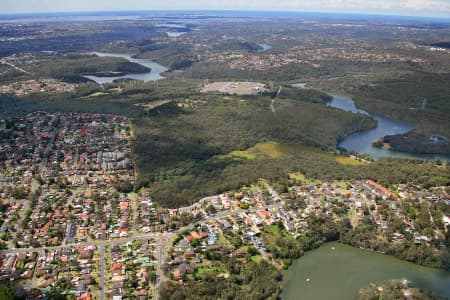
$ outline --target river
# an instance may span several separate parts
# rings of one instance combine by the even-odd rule
[[[261,53],[269,50],[272,49],[272,46],[268,44],[262,43],[258,43],[258,46],[262,47],[261,48],[261,49],[256,52]]]
[[[377,283],[385,280],[406,278],[412,282],[414,286],[427,288],[446,297],[450,297],[450,273],[442,270],[424,267],[398,259],[392,256],[366,251],[337,243],[328,243],[318,249],[308,252],[301,258],[295,261],[289,269],[284,273],[284,287],[282,295],[282,300],[301,300],[358,299],[358,293],[360,288],[368,287],[370,283]],[[305,280],[309,278],[309,283]]]
[[[360,153],[369,154],[372,158],[388,157],[415,158],[432,160],[439,158],[450,162],[450,155],[424,154],[420,154],[394,151],[387,149],[381,149],[373,146],[373,142],[387,135],[402,134],[406,133],[412,130],[414,127],[407,123],[395,120],[379,115],[372,115],[365,111],[357,108],[353,100],[349,97],[338,95],[332,95],[332,101],[327,104],[328,106],[340,109],[346,111],[368,115],[374,118],[377,122],[377,127],[372,129],[356,133],[349,136],[339,143],[338,146],[348,150]],[[293,87],[302,88],[307,88],[305,83],[292,84]]]
[[[122,76],[111,77],[93,76],[84,76],[84,77],[92,80],[99,84],[110,83],[117,79],[123,79],[125,78],[146,81],[144,82],[159,80],[164,78],[161,73],[165,72],[169,69],[149,59],[141,59],[133,58],[132,55],[128,54],[105,53],[99,52],[92,52],[96,55],[102,57],[116,57],[123,58],[133,63],[136,63],[151,69],[151,71],[149,72],[137,74],[130,74]]]

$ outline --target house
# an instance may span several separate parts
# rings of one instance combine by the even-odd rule
[[[416,244],[420,244],[422,242],[428,243],[431,242],[431,239],[428,237],[424,235],[420,235],[416,234],[414,236],[414,240]]]
[[[202,232],[200,233],[196,231],[192,231],[190,234],[193,238],[194,239],[201,240],[207,237],[208,235],[208,233],[206,232]]]
[[[91,300],[92,298],[91,293],[89,292],[87,292],[85,293],[75,299],[79,300]]]
[[[141,288],[138,292],[137,296],[139,300],[145,300],[149,298],[148,296],[148,292],[146,290],[142,289]]]
[[[183,251],[189,248],[190,248],[190,243],[185,239],[183,239],[179,241],[174,247],[176,251]]]
[[[383,194],[383,196],[387,199],[397,200],[397,197],[390,191],[384,187],[377,183],[371,180],[367,180],[366,183],[367,184]]]
[[[443,217],[443,221],[445,225],[446,226],[450,226],[450,218],[448,216],[444,215]]]
[[[195,257],[195,253],[192,251],[187,250],[183,255],[183,257],[187,259]]]
[[[113,276],[120,275],[125,275],[125,272],[124,267],[121,263],[117,262],[113,262],[112,265],[111,270],[111,274],[112,272]]]
[[[172,274],[173,279],[177,279],[181,278],[183,274],[180,272],[181,271],[177,269],[173,271]]]
[[[232,229],[232,225],[226,220],[219,220],[217,221],[218,225],[223,232],[224,232],[228,231]]]
[[[194,267],[189,264],[185,263],[182,264],[178,266],[180,267],[178,267],[179,271],[183,274],[190,274],[194,273],[195,270]]]

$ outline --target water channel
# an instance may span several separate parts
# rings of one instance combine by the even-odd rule
[[[376,128],[352,134],[339,143],[338,146],[348,150],[360,153],[368,154],[374,158],[387,157],[392,157],[415,158],[432,160],[439,158],[450,162],[450,155],[424,154],[420,154],[394,151],[387,149],[381,149],[373,146],[372,143],[377,140],[387,135],[402,134],[406,133],[412,130],[414,127],[407,123],[395,120],[379,115],[371,115],[367,112],[357,108],[353,100],[349,97],[337,95],[332,95],[332,101],[327,104],[328,106],[355,113],[369,115],[375,119],[378,123]],[[302,88],[307,88],[305,83],[292,84],[293,87]]]
[[[151,71],[149,72],[137,74],[130,74],[122,76],[111,77],[95,76],[83,76],[89,79],[94,81],[99,84],[110,83],[117,79],[123,79],[125,78],[146,81],[144,82],[157,80],[165,78],[160,74],[165,72],[169,69],[149,59],[141,59],[133,58],[132,55],[128,54],[105,53],[99,52],[92,52],[96,55],[102,57],[116,57],[123,58],[133,63],[136,63],[151,69]]]

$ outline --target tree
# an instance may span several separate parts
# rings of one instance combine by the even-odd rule
[[[241,202],[239,206],[240,206],[241,209],[248,209],[249,208],[249,204],[246,202]]]
[[[193,239],[192,243],[191,241],[191,246],[195,248],[196,247],[200,246],[200,241],[197,239]]]
[[[251,246],[249,247],[248,247],[247,251],[250,256],[254,256],[259,254],[258,250],[255,247]]]
[[[8,239],[8,234],[6,232],[2,232],[1,234],[0,232],[0,239],[4,241],[7,241]]]
[[[212,214],[216,213],[216,210],[214,206],[210,204],[205,208],[205,210],[208,214]]]
[[[12,286],[7,286],[5,287],[0,287],[0,299],[15,300],[23,300],[26,298],[23,296],[18,296],[16,292],[16,289]]]
[[[136,240],[134,241],[133,241],[131,246],[134,251],[135,251],[141,247],[142,246],[142,242],[140,240]]]

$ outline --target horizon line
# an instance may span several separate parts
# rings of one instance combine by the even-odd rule
[[[166,12],[187,12],[191,13],[224,12],[232,13],[233,12],[237,13],[242,12],[267,13],[271,13],[275,14],[277,13],[300,14],[317,14],[341,16],[360,16],[383,17],[409,19],[430,19],[450,22],[450,17],[440,16],[432,16],[428,15],[424,16],[416,15],[388,14],[367,13],[361,12],[342,12],[320,11],[292,10],[266,10],[244,9],[170,9],[144,9],[142,10],[90,10],[68,11],[54,11],[32,12],[10,12],[6,13],[0,12],[0,16],[39,16],[65,14],[83,14],[106,13],[136,13],[157,12],[161,13]]]

